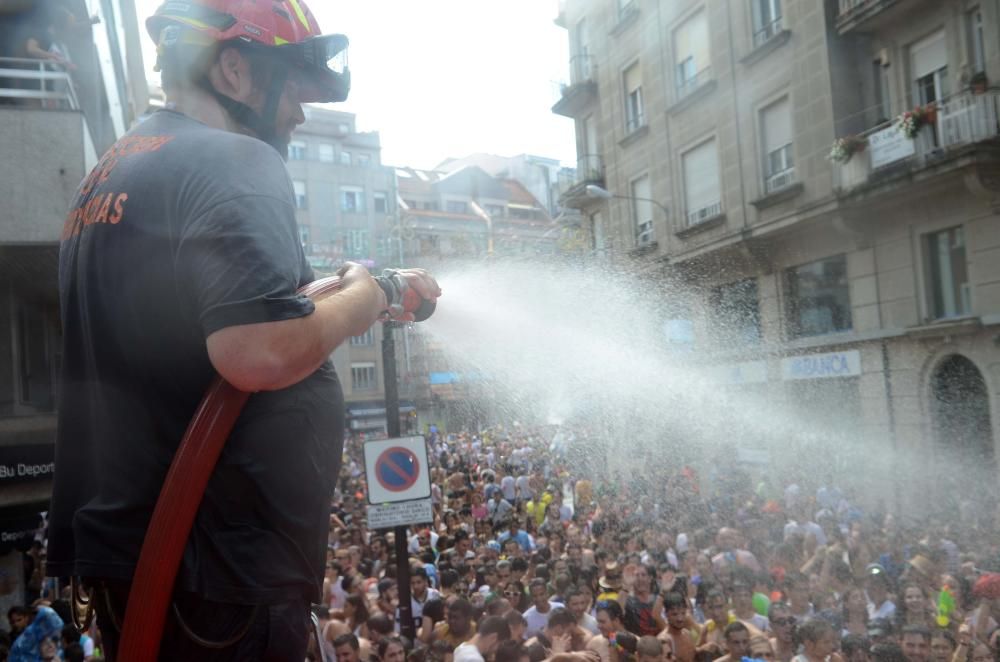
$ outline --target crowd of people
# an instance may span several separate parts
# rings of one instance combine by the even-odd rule
[[[573,455],[588,445],[553,448],[551,430],[516,427],[455,435],[428,433],[435,521],[410,530],[407,545],[415,640],[400,636],[394,533],[365,527],[366,487],[359,442],[349,444],[332,514],[319,650],[311,651],[314,661],[517,662],[549,660],[727,662],[749,658],[775,662],[903,662],[982,662],[997,658],[1000,587],[1000,559],[991,508],[956,502],[953,519],[901,518],[846,494],[831,476],[790,478],[749,471],[732,460],[710,468],[671,465],[670,458],[634,457],[632,472],[607,472]]]
[[[414,638],[406,638],[399,608],[398,562],[393,531],[370,531],[366,525],[367,490],[361,440],[348,440],[330,517],[329,542],[322,604],[313,608],[318,628],[307,658],[317,662],[738,662],[745,659],[784,662],[994,662],[1000,642],[1000,550],[989,508],[950,521],[902,519],[854,501],[828,476],[819,482],[777,480],[762,469],[755,475],[735,463],[703,472],[697,467],[642,460],[628,476],[596,469],[583,451],[585,433],[575,443],[551,443],[552,429],[515,426],[454,435],[427,433],[434,521],[410,528],[406,542]],[[50,583],[31,607],[14,607],[8,614],[11,632],[0,640],[0,652],[10,647],[10,660],[100,659],[100,633],[93,627],[81,636],[72,624],[67,594],[54,601]]]

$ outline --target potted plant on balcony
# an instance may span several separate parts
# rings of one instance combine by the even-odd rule
[[[931,103],[926,106],[917,106],[913,110],[902,113],[896,120],[896,127],[900,131],[909,139],[914,139],[922,128],[926,125],[936,123],[937,117],[937,111],[936,106]]]
[[[835,140],[831,148],[828,158],[832,161],[841,164],[845,164],[850,161],[854,154],[864,151],[867,146],[867,138],[860,136],[852,135]]]
[[[988,79],[986,74],[983,70],[972,75],[969,81],[969,85],[970,89],[973,94],[984,94],[988,88]]]

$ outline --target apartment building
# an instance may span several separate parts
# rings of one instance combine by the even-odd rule
[[[579,160],[576,175],[561,191],[562,204],[580,209],[594,256],[629,256],[637,273],[686,286],[667,295],[677,304],[669,314],[691,324],[696,348],[717,365],[720,389],[753,392],[796,413],[809,437],[842,439],[835,449],[823,441],[813,450],[828,454],[831,466],[865,467],[864,457],[883,453],[914,477],[930,479],[944,459],[996,473],[995,446],[1000,434],[1000,228],[1000,145],[996,80],[1000,75],[1000,6],[986,0],[564,0],[555,21],[567,29],[571,53],[570,74],[552,111],[575,119]],[[740,443],[785,451],[786,439],[746,439]],[[905,132],[897,127],[897,117],[911,111]]]
[[[5,201],[0,211],[0,587],[0,611],[24,602],[27,596],[22,552],[30,547],[50,499],[53,471],[59,362],[61,345],[57,280],[59,240],[68,207],[77,186],[107,147],[126,131],[145,108],[148,96],[139,44],[140,33],[133,3],[113,0],[90,7],[100,21],[88,27],[88,2],[73,0],[62,4],[79,22],[77,29],[61,34],[60,46],[76,67],[71,71],[60,65],[24,58],[13,35],[25,35],[26,21],[39,19],[48,2],[20,3],[39,12],[6,11],[0,19],[0,63],[0,197]]]
[[[297,129],[290,145],[288,167],[295,192],[300,238],[310,261],[318,275],[330,275],[346,260],[359,262],[374,272],[399,264],[398,246],[390,243],[388,237],[396,211],[395,177],[393,169],[382,164],[380,135],[376,132],[358,132],[355,114],[310,106],[305,107],[306,122]],[[383,373],[381,348],[382,326],[377,324],[364,335],[352,338],[334,351],[333,360],[344,389],[349,427],[355,434],[377,435],[386,433]],[[403,403],[404,414],[413,410],[409,403]]]
[[[399,224],[391,234],[407,266],[425,268],[437,274],[458,273],[464,268],[485,268],[493,262],[540,259],[558,251],[559,228],[544,205],[518,179],[509,178],[507,170],[494,177],[479,165],[470,165],[446,171],[396,167],[398,190]],[[407,329],[400,334],[400,396],[411,400],[416,407],[419,425],[434,423],[447,429],[476,426],[484,414],[476,405],[489,400],[479,391],[488,384],[472,367],[452,364],[441,347],[426,336]]]

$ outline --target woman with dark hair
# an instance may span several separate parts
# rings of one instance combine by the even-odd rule
[[[522,613],[530,607],[530,600],[525,591],[524,585],[518,581],[507,581],[502,588],[502,594],[510,603],[512,608]]]
[[[403,639],[398,636],[395,635],[385,638],[380,641],[377,647],[377,655],[379,662],[405,662],[406,658],[406,647]]]
[[[368,639],[369,635],[367,626],[367,622],[370,616],[366,600],[363,596],[352,594],[347,597],[343,611],[344,621],[356,637]]]
[[[929,629],[933,629],[934,623],[932,617],[932,605],[924,590],[918,583],[908,583],[903,588],[900,594],[900,599],[897,608],[897,629],[910,625],[919,626]]]
[[[609,658],[610,662],[634,662],[636,659],[636,655],[638,647],[638,638],[633,634],[629,632],[615,632],[608,638],[609,646]]]
[[[851,586],[845,592],[842,599],[842,628],[841,637],[852,635],[865,636],[868,631],[868,618],[867,597],[862,588],[855,586]]]

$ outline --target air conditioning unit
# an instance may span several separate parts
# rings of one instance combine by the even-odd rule
[[[654,241],[654,234],[652,221],[648,221],[638,225],[637,246],[646,246]]]
[[[772,193],[782,189],[794,183],[794,169],[789,169],[773,175],[766,179],[765,184],[766,193]]]

